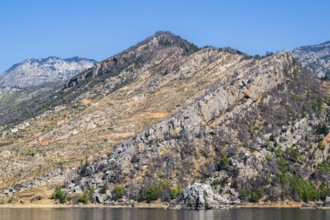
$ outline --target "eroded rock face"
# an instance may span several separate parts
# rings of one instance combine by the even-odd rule
[[[172,205],[177,208],[186,209],[197,209],[195,210],[204,209],[217,209],[225,207],[231,204],[237,204],[241,201],[230,201],[222,197],[218,194],[215,194],[212,189],[211,186],[205,184],[195,183],[191,185],[184,189],[182,193],[178,196],[176,200],[172,202]]]

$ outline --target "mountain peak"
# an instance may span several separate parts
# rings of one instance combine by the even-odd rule
[[[160,36],[173,37],[179,37],[175,35],[169,31],[158,31],[152,36],[156,37]]]
[[[134,50],[144,45],[150,45],[156,49],[167,47],[179,47],[183,49],[184,49],[185,53],[192,53],[198,50],[199,48],[195,45],[182,38],[179,36],[172,33],[168,31],[158,31],[153,35],[147,38],[141,42],[134,46],[129,49],[130,50]]]

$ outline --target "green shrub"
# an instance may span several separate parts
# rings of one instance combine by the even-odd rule
[[[78,202],[81,203],[82,203],[86,204],[89,200],[89,199],[88,195],[84,194],[82,196],[81,194],[78,198]]]
[[[330,97],[325,97],[324,100],[325,103],[329,106],[330,106]]]
[[[220,179],[219,178],[215,178],[212,182],[212,185],[215,189],[220,183]]]
[[[316,99],[311,101],[311,106],[314,112],[314,113],[318,114],[321,113],[322,109],[322,106],[323,102],[322,98],[316,98]]]
[[[298,95],[295,94],[291,96],[291,99],[295,101],[296,103],[300,104],[300,99]]]
[[[60,185],[56,185],[54,191],[51,196],[51,199],[58,200],[60,200],[58,201],[62,204],[66,202],[67,200],[67,196],[63,190],[62,191],[62,186]]]
[[[88,201],[92,201],[92,198],[95,191],[95,187],[93,186],[92,186],[84,192],[84,194],[79,196],[78,198],[78,202],[86,204]]]
[[[327,135],[329,132],[329,127],[325,124],[319,124],[316,129],[316,133],[319,134]]]
[[[108,189],[108,185],[106,184],[102,186],[99,192],[101,194],[105,194]]]
[[[288,169],[289,168],[287,163],[283,156],[280,157],[279,169],[282,174],[285,174]]]
[[[320,163],[317,165],[317,169],[323,173],[325,174],[329,174],[330,172],[330,165],[327,163]]]
[[[80,175],[82,176],[86,176],[87,174],[87,169],[89,165],[89,163],[87,159],[87,156],[84,162],[82,160],[80,165],[79,169],[80,167]]]
[[[217,163],[217,169],[218,171],[227,169],[232,162],[231,161],[227,156],[224,156],[224,157],[220,159]]]
[[[259,201],[260,197],[257,192],[253,192],[252,191],[251,196],[249,200],[250,202],[255,203]]]
[[[246,201],[248,199],[249,193],[247,189],[245,188],[244,187],[241,191],[240,196],[242,200]]]
[[[169,192],[170,194],[171,199],[175,199],[182,191],[182,188],[179,186],[174,186],[172,187],[171,187]]]
[[[325,201],[327,196],[329,196],[330,194],[330,186],[323,183],[322,183],[319,188],[320,199],[323,201]]]
[[[114,199],[113,197],[114,200],[118,200],[122,198],[123,198],[123,197],[125,193],[124,188],[122,186],[118,185],[116,185],[113,191],[114,197],[113,195]]]
[[[322,151],[325,149],[325,145],[320,141],[318,144],[318,149]]]
[[[298,161],[299,157],[298,150],[296,148],[292,147],[291,149],[290,147],[290,153],[292,157],[295,161]]]
[[[145,201],[149,202],[157,200],[159,197],[159,191],[157,186],[152,186],[148,187],[144,188],[146,189],[141,190],[139,200],[141,201]]]
[[[155,200],[160,199],[163,201],[169,201],[171,198],[169,183],[167,180],[159,179],[155,184],[151,185],[140,190],[138,201],[145,201],[150,202]],[[172,192],[174,197],[175,192],[173,191]],[[173,187],[172,191],[174,189]]]
[[[272,161],[273,159],[271,155],[267,155],[266,158],[267,161]]]

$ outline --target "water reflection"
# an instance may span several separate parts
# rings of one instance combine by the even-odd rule
[[[174,210],[152,209],[107,208],[76,208],[54,209],[30,209],[26,208],[22,209],[6,208],[0,208],[0,220],[130,220],[132,219],[141,220],[210,220],[214,219],[229,220],[296,220],[294,219],[301,220],[330,220],[330,210],[311,210],[289,209],[240,209],[218,210],[205,210],[201,211],[187,210]]]

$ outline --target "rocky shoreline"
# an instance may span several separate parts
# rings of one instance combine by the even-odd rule
[[[219,194],[215,193],[210,185],[198,183],[195,183],[185,188],[177,197],[169,202],[163,202],[159,199],[151,202],[141,201],[137,201],[129,199],[125,196],[118,200],[105,200],[102,194],[94,193],[92,202],[82,203],[77,203],[70,201],[61,204],[59,200],[54,200],[47,198],[36,200],[17,200],[13,203],[4,203],[0,205],[0,208],[148,208],[165,209],[188,210],[219,210],[224,209],[247,208],[290,208],[313,209],[330,209],[330,197],[326,197],[326,201],[311,202],[307,203],[288,200],[273,202],[269,201],[265,202],[260,201],[256,203],[246,202],[239,200],[240,199],[232,200],[228,199]]]

